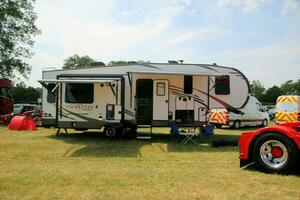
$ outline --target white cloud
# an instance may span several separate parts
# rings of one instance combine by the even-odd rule
[[[287,14],[292,11],[295,11],[299,13],[300,15],[300,1],[298,0],[299,1],[295,0],[285,0],[283,5],[282,12],[283,14]]]
[[[255,10],[260,8],[262,6],[273,1],[274,0],[219,0],[217,1],[219,6],[233,6],[238,7],[245,13],[249,13]]]
[[[230,33],[229,31],[218,28],[200,28],[202,29],[190,30],[189,30],[179,33],[176,35],[170,38],[169,39],[166,43],[163,44],[158,48],[163,49],[164,49],[182,44],[183,43],[190,41],[197,38],[200,39],[215,37],[220,37],[226,35],[227,35]]]
[[[66,6],[58,3],[41,2],[38,6],[38,12],[39,18],[37,22],[38,26],[42,29],[42,35],[37,37],[36,45],[55,46],[63,50],[64,54],[60,56],[65,57],[75,53],[82,54],[86,54],[109,61],[113,56],[129,48],[155,36],[166,30],[171,25],[174,18],[185,9],[190,2],[189,0],[173,0],[169,3],[157,1],[151,1],[152,8],[145,13],[143,13],[143,17],[138,24],[130,24],[118,23],[114,17],[115,13],[119,14],[114,8],[114,2],[104,8],[100,7],[96,16],[90,13],[93,8],[82,8],[82,13],[76,13],[81,10],[76,7],[76,3],[71,10],[66,8],[62,13],[61,7]],[[133,14],[133,11],[125,11],[120,12],[122,18],[123,17]],[[82,21],[82,18],[89,18],[93,20]],[[100,3],[95,3],[93,7],[97,7]]]
[[[116,59],[125,59],[129,49],[133,50],[138,48],[137,46],[159,35],[171,26],[175,17],[184,11],[190,3],[190,0],[172,0],[170,1],[162,0],[145,1],[146,4],[144,13],[140,13],[141,19],[136,23],[124,22],[119,22],[117,16],[124,17],[129,17],[137,12],[133,10],[128,10],[118,7],[123,0],[113,0],[102,2],[95,0],[91,0],[88,4],[78,0],[72,1],[72,7],[69,1],[64,1],[55,0],[51,1],[37,1],[36,7],[36,11],[38,15],[37,25],[42,30],[42,34],[36,37],[35,50],[36,53],[31,60],[33,67],[31,76],[33,81],[39,79],[37,73],[41,73],[42,68],[47,67],[53,67],[60,68],[65,58],[73,54],[88,55],[95,59],[105,62]]]
[[[300,75],[299,66],[300,42],[280,42],[276,43],[276,44],[253,48],[230,50],[232,51],[221,52],[217,54],[211,55],[210,59],[215,61],[218,63],[239,68],[247,76],[249,80],[254,80],[259,79],[268,87],[275,85],[273,84],[279,85],[288,80],[294,80],[299,79]]]

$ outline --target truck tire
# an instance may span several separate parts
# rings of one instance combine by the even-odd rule
[[[264,127],[268,126],[268,122],[267,119],[264,119],[262,122],[261,127]]]
[[[233,126],[234,129],[240,129],[241,125],[241,122],[239,120],[235,120],[237,121],[234,121]]]
[[[298,150],[296,146],[292,140],[286,136],[279,133],[273,132],[267,132],[260,136],[256,139],[253,145],[253,160],[257,168],[262,169],[263,171],[275,173],[283,173],[287,174],[292,172],[296,168],[298,156]]]

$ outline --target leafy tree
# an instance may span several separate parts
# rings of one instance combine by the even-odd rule
[[[298,79],[295,84],[295,88],[296,92],[295,94],[298,95],[300,95],[300,79]]]
[[[111,61],[107,64],[110,65],[121,65],[128,64],[128,62],[127,61],[119,60],[117,61]]]
[[[37,98],[41,98],[42,92],[41,88],[26,87],[25,83],[23,82],[19,82],[14,86],[12,94],[15,102],[35,102],[39,99]]]
[[[0,3],[0,76],[5,77],[14,77],[14,71],[19,71],[25,78],[29,74],[31,70],[31,66],[26,62],[26,59],[32,56],[31,46],[32,47],[34,42],[31,38],[40,32],[34,23],[37,18],[36,14],[33,10],[33,6],[36,0],[1,0]]]
[[[137,61],[130,61],[128,62],[123,60],[119,60],[117,61],[110,61],[108,65],[125,65],[131,63],[141,64],[150,63],[150,61],[139,60]]]
[[[263,99],[265,89],[262,83],[258,80],[253,80],[255,81],[252,81],[251,87],[252,91],[252,95],[253,95],[260,101],[264,100]]]
[[[75,55],[68,57],[64,62],[63,68],[66,69],[72,69],[86,66],[90,66],[91,63],[96,62],[95,60],[91,58],[87,55],[83,56],[80,56],[76,54]],[[97,63],[100,65],[104,65],[104,63],[100,62]]]
[[[266,90],[265,94],[263,96],[262,101],[266,102],[275,103],[278,97],[279,96],[284,94],[283,90],[279,87],[278,86],[274,86]]]
[[[290,95],[299,95],[300,91],[299,92],[300,84],[300,79],[298,79],[298,80],[294,82],[293,80],[289,80],[282,84],[280,87],[283,92],[283,94]]]

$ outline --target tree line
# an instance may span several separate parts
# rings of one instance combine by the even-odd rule
[[[63,69],[73,69],[83,67],[89,67],[105,65],[104,62],[100,61],[96,61],[96,60],[88,56],[89,55],[80,56],[77,54],[75,54],[71,56],[64,60]],[[122,60],[115,60],[111,61],[107,64],[108,66],[119,65],[127,64],[131,62],[129,62]],[[141,64],[146,63],[150,63],[150,61],[139,60],[133,63]]]
[[[295,81],[291,80],[289,80],[278,86],[275,85],[267,89],[264,86],[259,80],[255,80],[251,82],[251,93],[260,101],[266,103],[273,104],[275,103],[278,96],[285,95],[300,95],[300,79],[299,79]]]

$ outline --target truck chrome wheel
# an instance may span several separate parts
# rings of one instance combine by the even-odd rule
[[[288,151],[284,144],[279,141],[275,140],[266,140],[262,145],[260,149],[260,157],[263,162],[267,165],[272,168],[279,168],[286,164],[286,163],[288,160]]]

